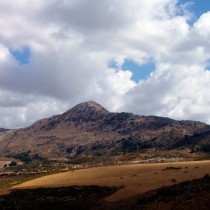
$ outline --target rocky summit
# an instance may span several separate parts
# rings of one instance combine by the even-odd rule
[[[122,154],[142,151],[149,148],[156,148],[164,150],[179,148],[185,146],[199,145],[201,148],[204,144],[206,149],[210,144],[209,140],[210,134],[210,126],[204,123],[195,121],[178,121],[168,118],[153,116],[142,116],[124,112],[120,113],[113,113],[108,111],[99,104],[93,101],[89,101],[77,105],[63,114],[40,120],[28,127],[19,129],[8,130],[0,129],[0,156],[17,154],[30,151],[32,155],[44,158],[65,158],[85,156],[91,156],[107,154],[112,155]]]

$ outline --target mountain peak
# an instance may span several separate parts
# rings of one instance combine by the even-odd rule
[[[67,113],[71,115],[71,116],[75,116],[82,119],[97,119],[104,116],[109,114],[109,111],[108,111],[103,107],[99,104],[94,101],[88,101],[79,104],[73,107],[73,108],[66,112]]]
[[[72,108],[71,110],[77,111],[79,110],[83,111],[82,110],[84,111],[89,110],[91,110],[89,109],[94,110],[98,112],[102,112],[107,113],[108,111],[103,107],[101,105],[94,101],[86,101],[88,102],[84,102],[77,105]]]

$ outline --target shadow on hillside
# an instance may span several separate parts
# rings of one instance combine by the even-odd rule
[[[88,186],[70,186],[72,187],[50,188],[27,189],[21,190],[16,190],[12,191],[9,195],[0,196],[0,209],[5,209],[3,210],[9,209],[28,210],[26,209],[35,210],[50,209],[48,210],[57,209],[61,210],[66,209],[76,210],[85,209],[90,209],[94,208],[98,209],[103,203],[103,199],[108,196],[109,196],[121,188],[117,187],[110,187]]]
[[[179,184],[176,184],[172,186],[162,187],[156,190],[151,191],[131,198],[126,200],[110,204],[101,209],[107,209],[112,210],[117,209],[130,210],[130,209],[141,210],[192,210],[210,209],[210,177],[207,173],[203,178],[190,181],[183,182]]]
[[[107,203],[103,200],[123,187],[115,187],[83,186],[78,186],[55,188],[42,188],[26,190],[14,190],[8,195],[0,196],[0,209],[22,209],[26,210],[28,209],[32,210],[37,209],[57,209],[61,210],[65,209],[78,210],[84,209],[86,210],[90,209],[117,210],[143,210],[141,209],[150,210],[170,210],[175,209],[177,210],[210,209],[210,177],[207,173],[203,178],[185,182],[171,186],[163,187],[125,200],[121,200],[117,202]]]

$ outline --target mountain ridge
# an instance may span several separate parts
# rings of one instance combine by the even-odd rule
[[[149,148],[168,149],[180,147],[184,145],[191,145],[189,139],[207,133],[206,136],[210,130],[210,125],[196,121],[178,121],[173,119],[155,116],[143,116],[125,112],[119,113],[111,113],[99,104],[93,101],[88,101],[77,105],[62,114],[53,116],[49,118],[45,118],[37,121],[30,126],[24,128],[7,131],[0,134],[0,155],[9,155],[29,151],[34,155],[45,158],[67,158],[79,156],[91,156],[107,154],[114,155],[125,153],[140,152],[145,149]],[[203,140],[196,137],[196,145]],[[209,144],[208,138],[205,143]]]

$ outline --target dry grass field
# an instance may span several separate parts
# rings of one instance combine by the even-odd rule
[[[122,165],[116,166],[110,166],[93,168],[76,170],[58,174],[51,175],[39,178],[29,181],[13,187],[13,189],[29,188],[46,187],[56,187],[77,185],[80,186],[96,185],[103,186],[125,186],[111,196],[106,199],[109,201],[117,201],[123,199],[158,188],[189,180],[200,178],[206,174],[210,174],[210,161],[193,161],[191,162],[167,163],[143,164]]]

